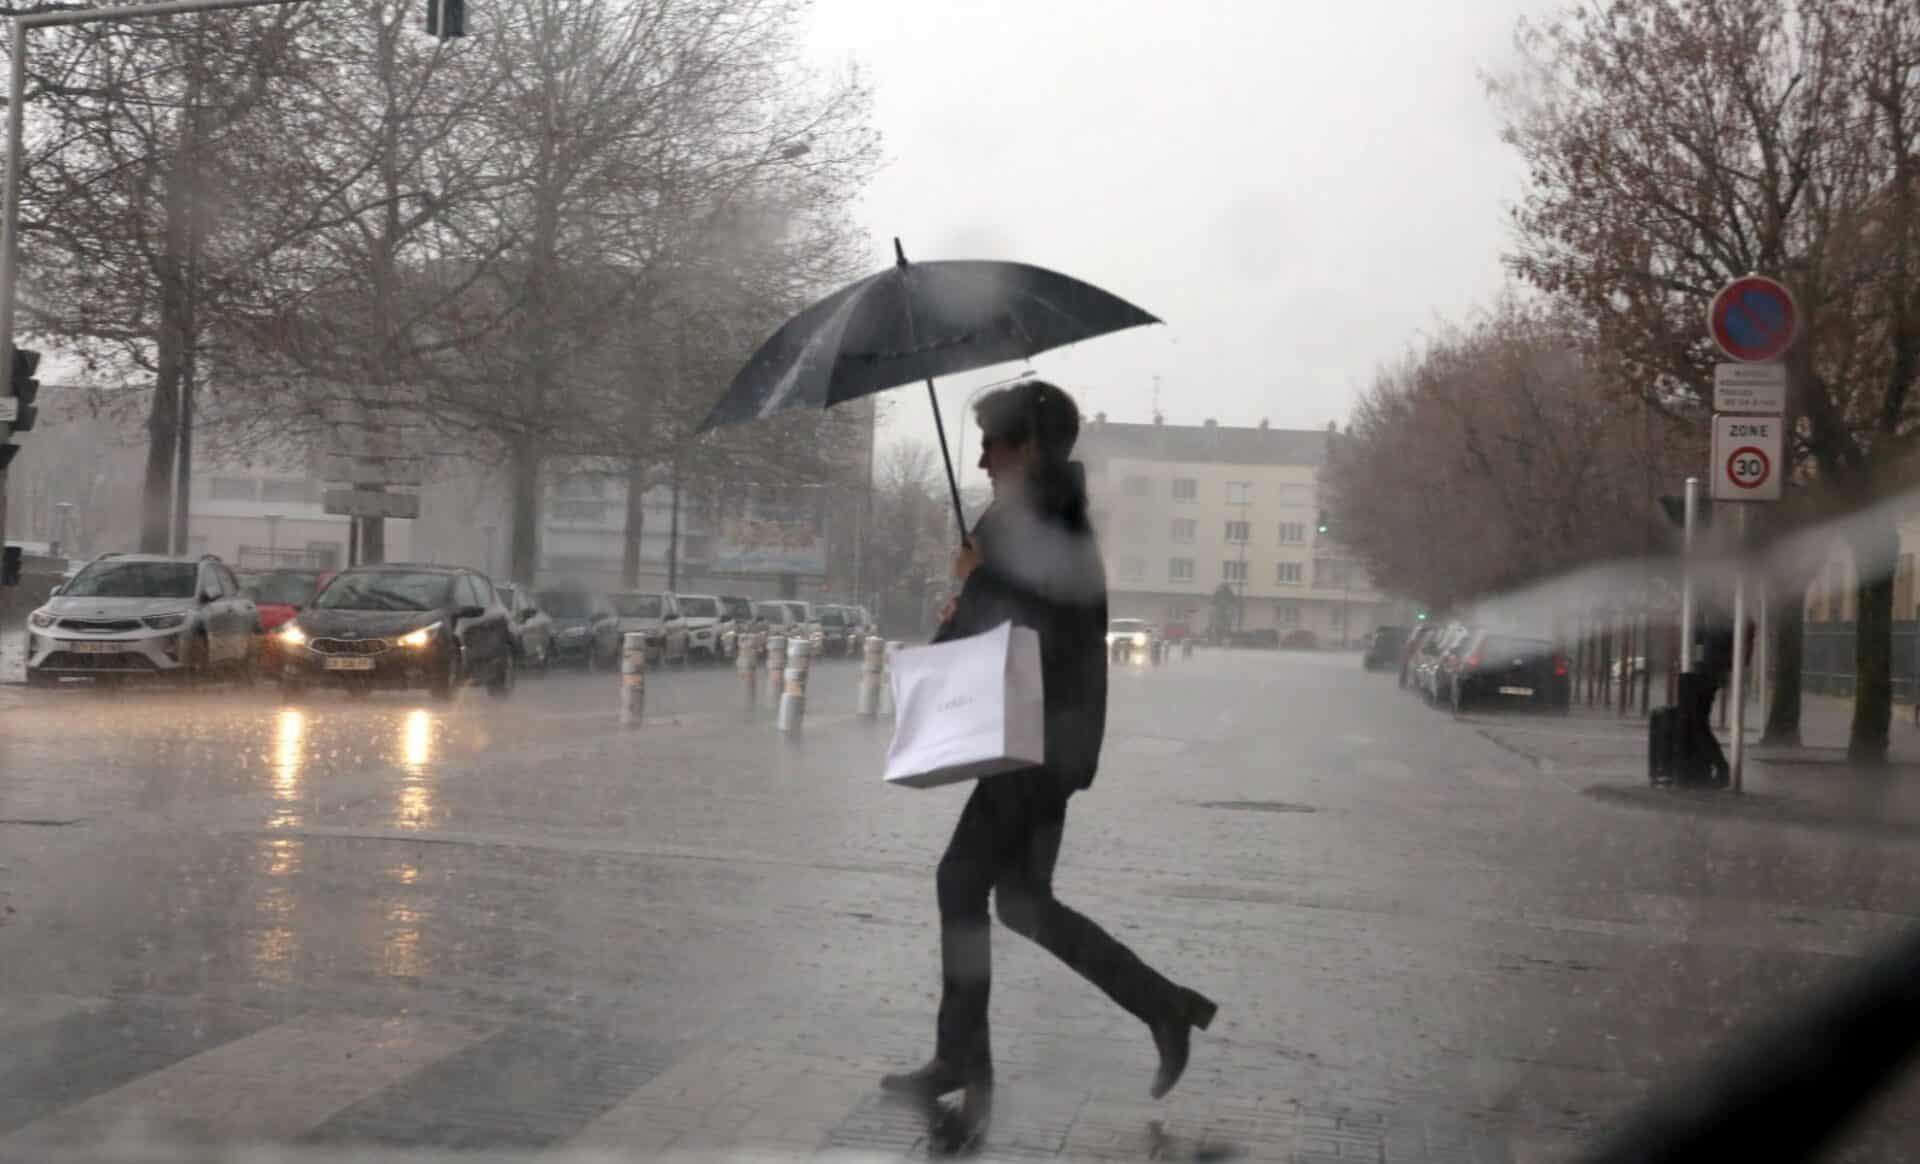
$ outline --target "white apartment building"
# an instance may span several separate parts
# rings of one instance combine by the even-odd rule
[[[1382,621],[1392,607],[1331,537],[1319,531],[1318,472],[1334,434],[1327,431],[1234,427],[1112,423],[1102,413],[1083,428],[1075,455],[1086,464],[1095,526],[1103,542],[1112,617],[1133,617],[1204,633],[1211,628],[1216,590],[1224,583],[1238,596],[1240,629],[1307,630],[1321,646],[1356,643]]]

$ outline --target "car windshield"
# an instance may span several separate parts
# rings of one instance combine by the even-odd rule
[[[517,588],[511,585],[496,585],[495,591],[502,605],[510,609],[514,607],[517,601]]]
[[[823,627],[844,627],[846,623],[846,618],[840,609],[832,607],[818,609],[817,619]]]
[[[739,621],[751,621],[755,616],[753,604],[749,600],[736,598],[724,598],[720,600],[724,608],[726,617]]]
[[[90,564],[79,573],[67,587],[64,594],[75,597],[114,598],[194,598],[199,566],[194,563],[129,561],[103,561]]]
[[[538,605],[552,617],[558,619],[582,619],[592,617],[594,603],[590,594],[577,591],[544,591],[538,595]]]
[[[318,573],[290,571],[275,571],[270,573],[248,575],[242,578],[243,590],[257,603],[292,605],[304,604],[313,598],[316,592]]]
[[[656,594],[623,594],[613,596],[611,600],[616,612],[623,618],[661,618],[664,607],[663,596]]]
[[[687,617],[706,618],[717,618],[720,613],[719,603],[714,598],[701,596],[683,596],[678,599],[679,614]]]
[[[336,576],[313,602],[315,608],[333,610],[399,611],[426,611],[440,609],[450,604],[453,580],[450,574],[378,570],[374,571],[350,571]]]
[[[761,604],[757,608],[760,618],[775,624],[783,624],[789,621],[786,608],[777,604]]]

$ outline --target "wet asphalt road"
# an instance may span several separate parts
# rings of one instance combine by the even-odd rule
[[[916,1152],[923,1130],[873,1095],[873,1076],[929,1050],[935,989],[932,866],[965,793],[881,787],[886,728],[853,716],[856,668],[828,663],[816,673],[804,736],[781,738],[765,702],[749,717],[731,671],[655,673],[644,727],[619,727],[617,677],[565,674],[524,682],[513,700],[319,696],[286,706],[271,692],[33,693],[0,714],[0,1156],[24,1159],[113,1136],[360,1146],[669,1149]],[[1147,1102],[1152,1046],[1136,1023],[1016,937],[996,932],[995,1040],[1004,1097],[989,1147],[1012,1156],[1176,1157],[1231,1152],[1262,1159],[1519,1160],[1563,1158],[1648,1087],[1667,1085],[1728,1031],[1766,1015],[1914,917],[1920,866],[1911,843],[1623,809],[1587,796],[1578,771],[1547,775],[1500,739],[1519,731],[1543,747],[1580,726],[1548,719],[1457,722],[1418,706],[1345,655],[1207,654],[1117,675],[1103,775],[1071,808],[1058,892],[1224,1008],[1171,1100]],[[1906,1159],[1920,1105],[1905,1087],[1851,1143],[1858,1158]]]

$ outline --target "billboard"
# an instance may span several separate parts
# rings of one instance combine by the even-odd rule
[[[711,570],[724,573],[761,574],[824,575],[827,569],[827,541],[810,518],[797,521],[741,515],[722,519],[712,544]]]

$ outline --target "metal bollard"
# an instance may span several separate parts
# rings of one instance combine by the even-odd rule
[[[785,688],[778,707],[778,729],[784,732],[796,733],[801,730],[805,712],[807,678],[809,673],[810,645],[806,640],[795,640],[789,645],[785,678]]]
[[[768,682],[769,701],[777,714],[781,699],[781,683],[787,655],[788,639],[782,636],[773,636],[768,639],[766,658],[766,670]]]
[[[750,713],[756,709],[758,698],[758,677],[756,671],[755,637],[751,635],[739,635],[735,641],[735,662],[736,674],[744,691],[744,709]]]
[[[625,726],[639,726],[644,712],[646,675],[646,637],[644,633],[628,633],[623,636],[621,667],[622,690],[621,723]]]
[[[862,670],[858,698],[858,712],[862,717],[873,718],[878,714],[880,691],[886,643],[877,636],[869,636],[864,640]]]

